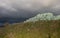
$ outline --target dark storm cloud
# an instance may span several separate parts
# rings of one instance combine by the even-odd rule
[[[0,0],[0,16],[15,17],[30,17],[36,15],[38,13],[51,12],[55,14],[60,14],[60,0]]]

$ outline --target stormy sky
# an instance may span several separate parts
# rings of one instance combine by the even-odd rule
[[[0,16],[7,17],[31,17],[39,13],[51,12],[55,14],[60,14],[60,0],[0,0]]]

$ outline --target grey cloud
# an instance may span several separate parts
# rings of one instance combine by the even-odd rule
[[[1,15],[0,16],[2,15],[3,16],[16,17],[31,17],[37,14],[38,13],[51,12],[55,14],[60,14],[60,0],[0,0],[0,10],[3,10],[1,11],[0,12]],[[1,7],[2,7],[2,8],[1,9]],[[2,9],[3,8],[5,9]]]

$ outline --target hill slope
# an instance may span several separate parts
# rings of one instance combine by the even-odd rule
[[[50,21],[48,21],[44,20],[46,21],[40,20],[41,21],[31,22],[23,23],[11,24],[9,25],[8,23],[5,28],[5,33],[6,33],[4,38],[60,38],[60,20]]]

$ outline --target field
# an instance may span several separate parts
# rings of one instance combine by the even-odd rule
[[[52,21],[53,20],[49,21],[38,21],[34,22],[22,23],[10,24],[5,24],[4,30],[2,31],[5,33],[0,36],[2,38],[60,38],[60,20],[56,20]]]

